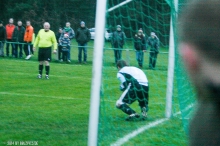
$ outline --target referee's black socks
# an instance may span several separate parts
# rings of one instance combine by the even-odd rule
[[[43,69],[43,65],[39,65],[39,74],[42,75]]]
[[[47,75],[49,75],[50,66],[45,66],[46,74]]]

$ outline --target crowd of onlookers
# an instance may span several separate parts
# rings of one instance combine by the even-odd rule
[[[149,68],[150,69],[155,69],[156,65],[157,56],[159,52],[159,40],[155,33],[153,32],[151,32],[150,37],[147,37],[144,33],[142,29],[143,28],[140,28],[137,33],[134,37],[134,48],[136,51],[136,59],[140,68],[144,67],[143,66],[144,58],[144,52],[146,52],[148,46],[150,47]],[[117,30],[113,32],[112,39],[112,47],[118,49],[114,49],[115,64],[116,62],[116,65],[118,61],[121,60],[122,52],[123,47],[125,43],[125,38],[126,38],[125,34],[122,30],[120,25],[117,25],[116,29]]]
[[[10,17],[9,22],[6,26],[3,25],[3,21],[0,21],[0,56],[3,57],[7,57],[11,56],[15,58],[23,58],[23,51],[25,54],[25,59],[28,60],[31,58],[34,53],[33,48],[35,37],[34,29],[31,25],[31,21],[26,21],[26,27],[22,26],[22,21],[18,20],[17,25],[14,25],[14,19]],[[65,61],[70,62],[71,62],[71,41],[74,37],[75,38],[77,42],[79,47],[78,48],[79,53],[78,54],[78,59],[79,63],[86,63],[87,61],[87,44],[91,37],[91,35],[89,29],[85,27],[85,22],[82,21],[79,28],[77,30],[75,34],[74,30],[70,27],[70,22],[66,22],[66,26],[63,28],[59,28],[59,30],[56,36],[57,41],[58,45],[58,60],[61,62]],[[6,43],[6,52],[4,52],[4,46]],[[83,53],[83,61],[82,58],[82,51]],[[11,52],[10,49],[10,44],[11,46]]]
[[[11,53],[12,57],[19,58],[23,58],[23,50],[26,56],[25,60],[26,59],[31,59],[31,54],[35,53],[33,51],[33,44],[34,38],[35,36],[33,26],[32,28],[31,23],[30,21],[26,21],[26,27],[23,27],[22,25],[22,21],[19,20],[16,27],[13,23],[14,23],[13,17],[9,19],[9,24],[7,24],[4,28],[2,20],[1,22],[0,20],[0,56],[4,57],[5,56],[9,56],[10,54],[10,44],[11,46]],[[4,43],[6,43],[6,52],[4,52]]]
[[[8,24],[4,27],[2,21],[0,21],[0,56],[8,56],[10,55],[15,58],[24,58],[23,53],[24,51],[26,61],[30,59],[34,53],[33,48],[33,44],[35,39],[35,35],[33,26],[32,26],[30,21],[26,21],[26,27],[22,26],[22,21],[19,20],[15,26],[13,18],[10,18]],[[58,60],[61,62],[65,61],[71,63],[71,41],[74,37],[78,44],[78,62],[86,64],[87,62],[87,44],[90,40],[91,36],[89,29],[85,26],[85,22],[81,21],[80,26],[75,33],[71,26],[70,22],[66,22],[64,29],[60,27],[56,35],[56,39],[58,44],[58,48],[57,52]],[[155,33],[151,31],[150,37],[146,36],[141,28],[137,32],[134,37],[134,48],[136,51],[136,59],[140,68],[143,68],[143,63],[144,53],[147,49],[148,46],[150,46],[149,69],[155,69],[156,65],[157,56],[159,52],[159,40]],[[122,29],[120,25],[116,25],[116,31],[113,31],[111,40],[112,48],[114,48],[114,53],[115,63],[121,59],[122,54],[122,50],[125,43],[126,36]],[[4,44],[6,44],[6,52],[4,52]],[[10,44],[11,46],[11,53],[10,50]]]

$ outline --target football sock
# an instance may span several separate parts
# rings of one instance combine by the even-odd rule
[[[43,65],[39,65],[39,74],[42,75],[43,67]]]
[[[129,115],[136,113],[133,109],[131,109],[127,104],[123,104],[118,108],[120,109],[125,113]]]
[[[46,74],[47,75],[49,75],[50,66],[45,66]]]

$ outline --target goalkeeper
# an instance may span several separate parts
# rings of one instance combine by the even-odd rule
[[[133,102],[137,100],[141,109],[142,117],[143,120],[147,118],[148,104],[148,98],[149,94],[148,80],[146,76],[142,70],[136,67],[128,66],[126,62],[123,60],[119,60],[117,63],[117,67],[119,71],[117,74],[117,77],[121,83],[120,88],[123,92],[121,96],[117,101],[116,103],[116,107],[121,110],[125,113],[129,115],[126,119],[127,121],[134,120],[140,118],[140,115],[133,110],[133,109],[128,106],[128,104],[132,104]]]

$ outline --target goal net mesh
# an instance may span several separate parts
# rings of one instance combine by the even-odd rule
[[[151,32],[155,33],[159,40],[159,53],[157,57],[155,70],[149,68],[150,53],[151,51],[149,45],[147,45],[147,50],[144,54],[144,60],[142,69],[146,75],[149,81],[149,104],[148,119],[144,121],[141,120],[129,122],[124,120],[128,116],[116,107],[116,102],[122,93],[119,89],[120,82],[117,80],[116,75],[118,71],[116,67],[114,53],[114,48],[111,42],[111,38],[106,38],[103,57],[102,81],[100,111],[99,126],[98,141],[99,145],[147,145],[162,145],[160,144],[186,145],[187,141],[186,142],[188,123],[194,102],[194,94],[185,72],[183,68],[182,62],[178,55],[176,32],[176,19],[172,19],[173,21],[175,41],[175,68],[173,96],[172,103],[172,108],[173,118],[166,122],[165,115],[166,97],[167,81],[169,53],[170,25],[171,17],[177,14],[175,11],[173,1],[169,0],[133,0],[129,1],[115,0],[108,0],[106,18],[106,30],[113,32],[116,31],[116,26],[120,25],[122,30],[125,34],[126,38],[122,51],[122,55],[121,59],[125,60],[131,66],[139,67],[136,57],[136,52],[134,46],[134,38],[138,30],[142,29],[147,41],[150,36]],[[141,111],[137,101],[130,105],[137,113],[141,114]],[[147,126],[152,124],[153,125],[160,120],[165,120],[162,123],[154,126]],[[180,0],[179,5],[180,11],[185,2]]]

